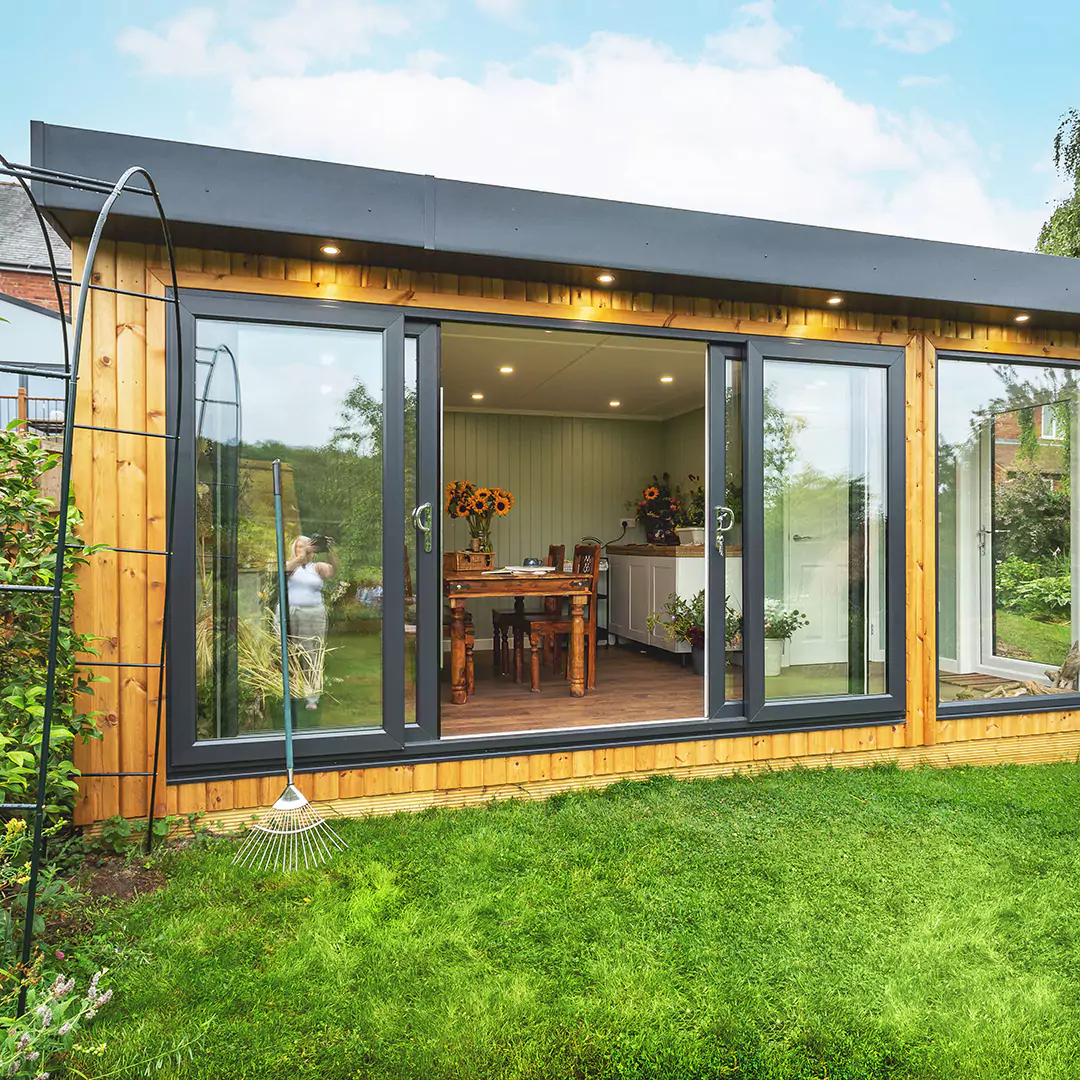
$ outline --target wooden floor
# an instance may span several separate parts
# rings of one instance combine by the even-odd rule
[[[598,650],[596,688],[581,698],[571,698],[568,681],[545,666],[541,670],[541,691],[533,694],[529,689],[527,661],[524,683],[515,683],[512,676],[494,675],[491,652],[476,653],[476,691],[464,706],[450,704],[450,686],[444,682],[441,689],[441,730],[443,737],[631,723],[702,716],[704,707],[704,679],[693,674],[688,660],[684,669],[678,657],[661,654],[642,654],[636,646],[601,646]]]

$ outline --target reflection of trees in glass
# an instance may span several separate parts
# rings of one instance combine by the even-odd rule
[[[794,437],[807,426],[805,418],[790,415],[775,404],[774,396],[777,392],[776,385],[770,384],[765,387],[763,395],[763,422],[764,500],[766,512],[781,505],[788,481],[788,471],[798,456]]]

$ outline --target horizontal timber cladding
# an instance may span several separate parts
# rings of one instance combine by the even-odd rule
[[[1058,760],[1080,753],[1080,713],[1064,712],[938,720],[936,708],[934,372],[936,349],[980,351],[1080,360],[1075,332],[987,325],[606,290],[187,249],[179,249],[180,287],[393,304],[408,308],[537,317],[702,332],[787,336],[906,347],[907,535],[907,715],[905,724],[735,737],[408,765],[386,765],[306,775],[305,793],[354,813],[467,803],[516,794],[531,797],[660,772],[692,777],[804,763],[810,766],[896,760],[902,764]],[[77,412],[79,422],[161,432],[165,421],[165,305],[96,290],[91,297]],[[77,432],[74,486],[87,540],[121,547],[163,549],[165,525],[164,446],[120,436]],[[75,620],[81,630],[97,635],[102,660],[144,662],[156,655],[161,631],[162,566],[153,556],[100,554],[81,573]],[[94,695],[104,738],[76,747],[76,764],[86,772],[146,771],[152,767],[156,681],[145,669],[113,670]],[[278,797],[281,777],[159,784],[158,813],[205,812],[238,822]],[[106,241],[99,250],[94,277],[102,285],[164,295],[164,262],[160,248]],[[75,818],[81,824],[146,813],[148,785],[144,778],[95,777],[84,780]],[[80,273],[86,243],[74,244],[75,275]]]

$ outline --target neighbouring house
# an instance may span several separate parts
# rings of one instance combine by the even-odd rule
[[[660,772],[689,776],[785,765],[1055,760],[1080,753],[1074,642],[1080,635],[1080,575],[1071,553],[1077,531],[1080,263],[1053,257],[621,203],[35,124],[34,165],[109,179],[138,162],[158,183],[178,246],[180,341],[155,300],[95,290],[79,395],[84,423],[161,431],[180,386],[178,517],[161,811],[243,820],[280,792],[282,703],[275,694],[270,461],[282,459],[294,578],[290,582],[300,769],[307,793],[350,814],[546,793]],[[164,522],[163,454],[124,435],[80,432],[73,481],[89,540],[117,546],[83,575],[76,619],[98,637],[111,680],[96,691],[105,737],[77,751],[85,771],[78,821],[146,812],[157,686],[144,672],[160,641],[161,557]],[[98,285],[165,297],[172,285],[151,205],[135,199],[119,207],[92,269]],[[40,196],[81,270],[99,201],[85,193],[41,188]]]
[[[63,339],[59,321],[61,316],[46,246],[38,219],[20,184],[0,182],[0,320],[0,357],[32,367],[63,364]],[[52,429],[63,412],[62,394],[55,381],[0,372],[0,428],[17,419],[37,425],[39,429]],[[70,277],[71,262],[69,246],[49,227],[58,272],[65,279]],[[65,307],[69,306],[70,291],[65,285],[61,291]]]

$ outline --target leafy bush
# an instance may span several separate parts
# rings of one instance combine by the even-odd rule
[[[1062,488],[1050,488],[1046,477],[1032,465],[1022,465],[1014,476],[995,485],[995,526],[999,529],[995,543],[995,556],[1002,558],[1013,556],[1038,563],[1058,557],[1069,550],[1071,526],[1070,494]]]
[[[33,802],[43,723],[47,654],[52,602],[51,594],[0,591],[0,802]],[[12,426],[0,432],[0,478],[4,487],[0,505],[0,583],[50,586],[54,581],[56,536],[55,505],[39,491],[40,477],[58,464],[58,457],[42,447],[40,439],[23,437]],[[76,568],[86,563],[93,550],[81,544],[77,535],[82,516],[71,508],[64,571],[56,684],[46,796],[47,811],[52,819],[70,812],[77,786],[72,777],[77,774],[72,759],[75,738],[100,738],[94,713],[84,710],[94,682],[107,681],[78,666],[76,655],[92,653],[93,637],[72,631]]]
[[[1069,558],[1056,558],[1038,562],[1029,562],[1016,555],[1010,555],[997,564],[995,571],[996,598],[1001,608],[1012,613],[1046,621],[1062,621],[1069,617],[1071,603],[1071,563]]]

